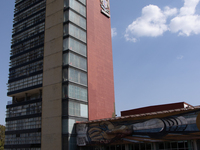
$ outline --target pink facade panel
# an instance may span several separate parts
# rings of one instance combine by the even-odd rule
[[[89,120],[99,119],[106,118],[111,118],[114,113],[114,90],[113,69],[112,46],[110,18],[101,13],[100,0],[88,0],[87,3],[87,47],[88,69],[88,94]]]

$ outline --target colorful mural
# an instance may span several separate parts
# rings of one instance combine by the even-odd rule
[[[190,136],[200,138],[200,115],[198,111],[191,112],[177,115],[158,118],[153,118],[144,120],[140,119],[138,120],[132,119],[125,121],[121,120],[117,120],[103,121],[91,123],[80,123],[76,125],[77,137],[77,144],[80,146],[84,146],[88,144],[107,144],[115,142],[119,140],[123,140],[131,142],[140,141],[148,141],[152,142],[169,140],[184,139],[190,139]]]

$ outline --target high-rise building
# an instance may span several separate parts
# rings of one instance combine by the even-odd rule
[[[6,129],[5,150],[72,150],[76,148],[76,136],[73,124],[78,121],[86,121],[96,119],[108,118],[115,116],[114,101],[113,66],[112,56],[111,33],[109,6],[109,0],[16,0],[15,5],[13,30],[9,72],[8,89],[7,95],[12,97],[12,101],[7,105],[6,120]]]

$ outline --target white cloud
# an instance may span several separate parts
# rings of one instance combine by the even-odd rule
[[[169,7],[165,7],[165,9],[163,12],[158,6],[154,5],[148,5],[142,9],[142,16],[136,19],[133,23],[129,25],[126,29],[125,37],[127,41],[132,41],[129,39],[135,39],[138,37],[146,36],[149,37],[155,37],[163,35],[164,32],[168,30],[168,26],[166,25],[166,21],[168,16],[171,16],[177,13],[177,11],[174,7],[174,9],[170,9]]]
[[[182,55],[178,56],[177,55],[177,59],[183,59],[185,57]]]
[[[200,16],[196,14],[195,15],[196,7],[200,0],[185,0],[184,6],[180,9],[180,13],[175,17],[171,20],[169,27],[170,27],[170,31],[174,33],[178,33],[178,35],[183,35],[190,36],[192,34],[199,34],[200,32]]]
[[[117,31],[116,28],[111,28],[111,36],[113,37],[117,35]]]
[[[157,6],[155,5],[149,5],[143,8],[141,17],[138,18],[131,23],[126,29],[125,35],[124,36],[127,41],[137,42],[139,37],[155,37],[162,36],[164,32],[169,31],[173,33],[178,33],[179,36],[189,36],[193,34],[200,34],[200,15],[196,14],[196,6],[199,4],[200,0],[184,0],[184,5],[179,10],[176,8],[171,8],[167,6],[162,10]],[[168,20],[171,16],[171,19],[169,23],[167,23],[167,18]]]

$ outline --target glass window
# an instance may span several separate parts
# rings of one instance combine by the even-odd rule
[[[68,90],[67,85],[63,85],[63,98],[67,98],[68,97],[67,88]]]
[[[75,102],[69,101],[69,115],[81,117],[86,117],[87,119],[88,115],[88,106],[86,104],[82,104]]]
[[[88,106],[84,104],[80,104],[80,114],[81,112],[80,116],[83,117],[88,117]]]
[[[68,85],[69,87],[68,91],[69,89],[69,97],[73,99],[84,100],[82,101],[87,101],[87,89],[85,88],[70,84]]]
[[[68,69],[64,69],[63,72],[63,81],[67,81],[68,79]]]
[[[84,72],[77,69],[69,68],[69,80],[71,81],[85,85],[87,85],[87,74]]]
[[[62,132],[63,134],[67,134],[68,132],[68,119],[63,119],[62,122]]]
[[[69,0],[64,0],[64,8],[67,8],[69,5]]]
[[[86,5],[86,0],[77,0],[79,1]]]
[[[63,40],[63,51],[64,51],[68,49],[69,49],[84,56],[86,56],[86,45],[74,39],[71,38],[67,38]]]
[[[64,36],[68,34],[68,24],[65,24],[63,28],[63,34]]]
[[[69,17],[69,11],[65,11],[64,14],[64,22],[68,21],[69,19],[68,15]]]
[[[70,100],[69,105],[69,115],[76,116],[80,116],[80,104],[79,103],[71,102]]]
[[[75,129],[74,125],[76,121],[74,120],[76,119],[69,119],[69,126],[68,127],[69,133],[74,133],[75,131],[75,130],[74,127]]]
[[[87,70],[87,63],[86,58],[82,57],[72,53],[69,53],[69,65],[79,68],[85,70]]]
[[[64,51],[68,49],[69,49],[69,45],[68,44],[69,38],[67,38],[63,40],[63,51]]]
[[[68,101],[63,101],[62,106],[62,115],[66,116],[67,114],[68,116]]]
[[[69,4],[70,8],[74,9],[76,11],[82,15],[86,17],[86,7],[78,2],[77,0],[69,0]]]
[[[72,36],[84,42],[86,42],[86,32],[83,30],[75,26],[76,25],[69,24],[69,32],[68,29],[68,25],[66,25],[68,24],[64,25],[64,35],[68,35],[66,34],[68,33]]]
[[[67,65],[68,63],[68,53],[64,53],[66,54],[63,54],[63,65]]]
[[[70,10],[69,9],[69,20],[79,26],[85,29],[86,29],[86,19],[83,17],[82,17],[76,13]],[[67,17],[64,18],[68,19]],[[68,15],[67,13],[66,15]]]

